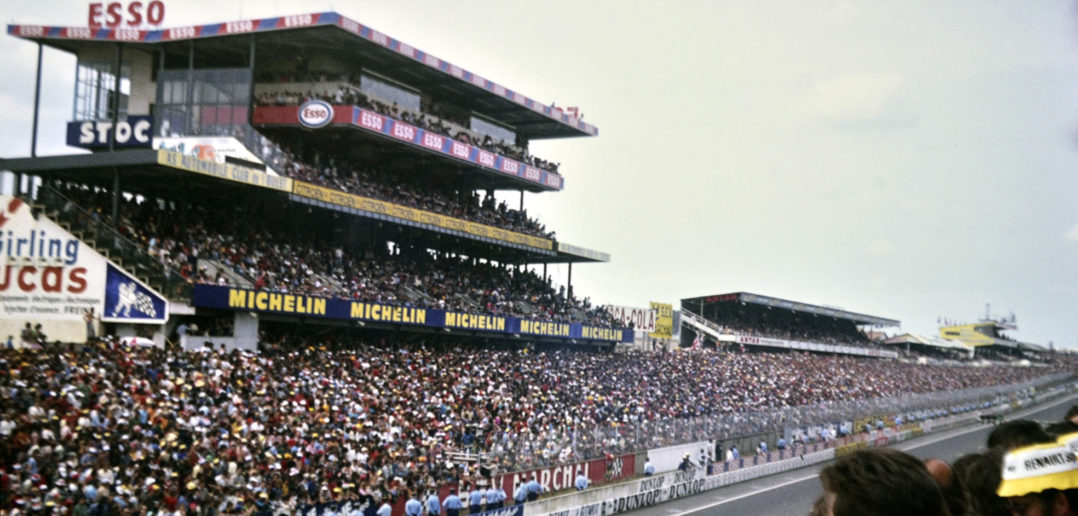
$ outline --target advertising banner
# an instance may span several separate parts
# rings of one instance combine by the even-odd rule
[[[16,197],[0,196],[0,303],[3,307],[3,317],[35,322],[51,320],[81,321],[84,313],[92,307],[99,314],[103,306],[103,295],[105,291],[104,259],[86,245],[46,218],[39,223],[32,215],[30,207]]]
[[[49,341],[83,342],[87,336],[84,315],[92,307],[95,318],[107,322],[119,322],[161,324],[168,319],[168,303],[165,298],[136,280],[92,248],[46,217],[35,219],[29,206],[17,197],[0,196],[0,317],[0,334],[18,335],[21,327],[27,323],[42,324]]]
[[[107,148],[111,140],[115,139],[114,148],[150,147],[152,138],[152,117],[131,115],[117,122],[114,129],[112,121],[76,121],[67,123],[67,145],[72,146],[93,149]]]
[[[107,271],[104,309],[101,313],[101,320],[108,322],[120,322],[162,324],[167,320],[168,308],[168,301],[125,272],[116,267],[109,262],[106,266]]]
[[[367,109],[343,105],[327,106],[325,118],[318,119],[320,123],[346,124],[368,131],[381,134],[409,144],[474,164],[486,169],[517,178],[555,190],[564,189],[564,178],[558,173],[541,169],[451,138],[437,134]],[[252,116],[252,123],[256,125],[303,125],[302,106],[262,106],[255,109]]]
[[[232,157],[255,163],[262,163],[261,159],[249,151],[240,141],[233,137],[159,137],[153,139],[153,149],[172,151],[184,155],[193,156],[200,160],[224,163],[226,157]]]
[[[539,468],[494,476],[494,485],[501,487],[506,493],[514,493],[517,486],[521,483],[530,481],[534,477],[543,488],[545,492],[554,492],[574,488],[574,483],[577,476],[583,474],[592,485],[623,479],[633,476],[635,467],[635,455],[631,454],[564,465]]]
[[[292,191],[293,180],[291,178],[274,175],[254,169],[233,164],[204,159],[172,150],[161,149],[157,151],[157,163],[190,172],[216,177],[220,179],[287,192]]]
[[[435,213],[356,195],[311,184],[296,180],[292,182],[294,195],[340,206],[438,227],[543,250],[552,250],[554,244],[551,240],[466,221]]]
[[[195,285],[192,305],[199,307],[307,316],[314,317],[477,331],[606,342],[632,342],[632,332],[623,328],[606,328],[576,323],[538,321],[498,315],[476,314],[331,298],[212,285]]]
[[[656,314],[654,329],[649,336],[652,338],[664,339],[668,339],[672,338],[674,325],[673,316],[673,308],[671,304],[660,303],[654,302],[650,302],[650,307]]]
[[[651,332],[655,330],[656,312],[649,308],[639,308],[619,306],[607,306],[606,310],[614,319],[623,325],[631,327],[638,331],[646,331]]]

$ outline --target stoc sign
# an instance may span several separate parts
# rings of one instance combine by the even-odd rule
[[[326,126],[332,122],[334,115],[333,107],[329,103],[318,100],[313,100],[305,103],[299,107],[298,116],[299,122],[304,126],[310,128],[318,128]]]
[[[152,136],[152,118],[148,116],[129,116],[127,120],[119,121],[114,129],[111,121],[83,121],[69,122],[67,130],[67,145],[88,148],[101,148],[108,147],[110,139],[115,138],[115,147],[150,147]]]
[[[147,3],[140,1],[135,1],[125,4],[121,2],[98,3],[90,3],[88,16],[89,28],[114,28],[122,26],[131,27],[136,27],[145,23],[151,25],[161,25],[163,21],[165,12],[165,4],[159,0],[154,0]]]

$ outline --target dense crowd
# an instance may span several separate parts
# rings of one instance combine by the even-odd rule
[[[426,101],[417,112],[399,107],[396,103],[384,101],[358,88],[359,78],[353,74],[312,73],[304,74],[268,74],[260,75],[256,89],[255,105],[274,105],[278,106],[299,105],[310,100],[320,100],[337,105],[350,105],[372,110],[380,114],[497,154],[503,155],[542,169],[557,173],[560,164],[538,158],[528,153],[528,141],[519,137],[512,143],[471,129],[470,112],[443,104]],[[289,89],[288,84],[300,83],[309,88],[302,91]]]
[[[200,352],[90,344],[80,350],[1,351],[0,402],[5,494],[16,488],[23,498],[76,506],[75,513],[102,502],[125,514],[148,508],[174,514],[179,504],[199,514],[285,509],[356,493],[386,499],[476,479],[478,464],[456,459],[461,451],[483,457],[484,466],[506,471],[673,443],[678,436],[648,432],[649,426],[694,415],[729,419],[743,411],[805,405],[826,405],[831,401],[945,391],[1018,382],[1055,371],[999,367],[928,367],[892,362],[798,354],[686,353],[601,354],[561,351],[472,349],[448,340],[392,345],[333,340],[266,342],[261,353],[207,349]]]
[[[142,246],[163,264],[196,283],[230,284],[230,276],[219,269],[214,272],[200,266],[199,259],[210,260],[237,275],[254,288],[401,305],[523,317],[536,320],[585,323],[609,328],[617,325],[604,308],[593,306],[588,298],[578,298],[530,270],[515,269],[442,254],[435,256],[423,249],[390,249],[384,245],[369,246],[350,242],[337,235],[317,235],[290,222],[286,213],[275,218],[245,210],[226,211],[210,204],[191,203],[186,227],[176,222],[181,219],[175,207],[148,199],[138,203],[132,198],[121,203],[119,233]],[[108,212],[112,197],[108,192],[70,186],[63,191],[72,204],[64,209],[77,210],[81,206],[91,214]]]
[[[301,159],[294,153],[282,149],[270,165],[289,177],[349,193],[372,198],[542,238],[554,239],[556,234],[552,231],[547,231],[545,225],[528,215],[527,211],[511,209],[504,201],[497,202],[492,195],[481,196],[475,191],[459,189],[451,185],[440,185],[387,172],[373,167],[356,167],[345,165],[350,160],[312,154],[311,159]]]

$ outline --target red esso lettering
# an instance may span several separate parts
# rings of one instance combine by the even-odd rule
[[[55,266],[40,268],[29,266],[18,268],[17,272],[12,272],[17,268],[8,266],[0,276],[0,292],[8,291],[15,287],[24,292],[32,292],[38,290],[49,293],[59,293],[65,291],[69,293],[83,293],[87,287],[85,267],[77,267],[66,270],[66,277],[64,267]]]
[[[152,25],[160,25],[163,21],[165,10],[164,2],[155,0],[148,3],[137,1],[129,3],[124,9],[124,4],[120,2],[110,2],[106,4],[98,2],[89,4],[88,21],[90,27],[98,28],[103,27],[114,28],[124,25],[131,27],[139,26],[145,22]]]
[[[327,110],[320,106],[310,106],[305,108],[303,114],[303,118],[309,120],[322,120],[327,119],[329,115]]]

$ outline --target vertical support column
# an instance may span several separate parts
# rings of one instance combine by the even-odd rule
[[[252,350],[256,350],[258,345],[258,339],[259,317],[254,313],[238,311],[234,313],[234,322],[233,331],[234,345],[236,349]]]
[[[543,261],[543,279],[546,283],[549,279],[547,272],[547,262]]]
[[[252,33],[251,37],[249,53],[249,67],[250,75],[247,105],[247,124],[250,125],[252,121],[254,101],[254,93],[255,79],[254,75],[255,71],[256,49],[256,35]],[[251,150],[255,150],[250,142],[243,142],[251,146]],[[245,140],[247,135],[245,131]]]
[[[113,167],[113,181],[111,215],[110,221],[113,228],[118,228],[119,222],[118,216],[120,193],[120,175],[117,167]]]
[[[192,120],[195,109],[193,97],[194,95],[194,83],[193,79],[194,73],[194,41],[190,41],[188,51],[188,61],[187,86],[185,101],[185,119],[184,121],[183,136],[190,136],[193,132],[193,125]]]
[[[567,301],[572,299],[573,295],[572,278],[572,268],[573,262],[569,260],[568,265],[568,270],[567,293]]]
[[[520,191],[520,202],[519,211],[523,212],[524,210],[524,191],[522,188]]]
[[[31,150],[31,158],[37,157],[36,151],[38,131],[41,82],[41,73],[43,53],[43,45],[39,40],[38,44],[36,76],[32,125]],[[20,187],[16,186],[16,195]],[[76,83],[76,90],[78,86]]]
[[[120,109],[121,81],[123,53],[123,43],[117,43],[116,52],[116,61],[113,69],[114,79],[114,87],[111,98],[113,99],[111,108],[112,112],[111,120],[112,124],[111,134],[109,138],[109,152],[115,151],[116,129]]]
[[[115,151],[116,133],[120,108],[120,104],[123,51],[123,43],[117,43],[116,52],[116,61],[113,69],[114,81],[112,95],[111,117],[112,125],[111,133],[109,137],[109,149],[110,153]],[[120,192],[120,181],[119,172],[117,167],[113,167],[113,182],[112,197],[111,224],[113,228],[118,228],[119,221],[118,216]]]

